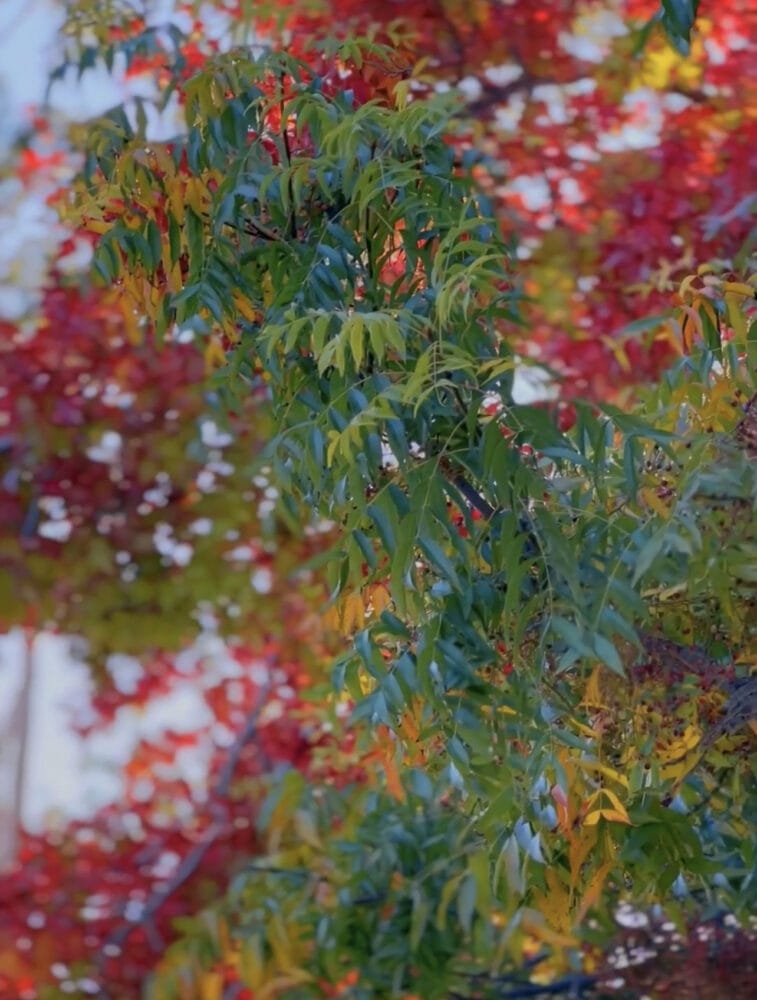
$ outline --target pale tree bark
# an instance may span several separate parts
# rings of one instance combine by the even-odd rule
[[[4,731],[0,733],[0,873],[14,865],[17,856],[18,838],[22,815],[30,714],[30,703],[36,634],[25,629],[21,636],[19,659],[21,682],[15,695],[13,707],[5,706],[7,715]],[[0,667],[0,697],[12,697],[12,685],[9,680],[12,664],[6,663]]]

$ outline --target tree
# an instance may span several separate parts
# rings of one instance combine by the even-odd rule
[[[144,661],[141,674],[132,662],[133,691],[123,682],[97,699],[87,727],[107,738],[115,714],[138,713],[154,705],[156,677],[165,696],[191,684],[202,695],[204,710],[195,720],[176,717],[170,730],[141,739],[125,769],[120,800],[99,810],[94,816],[45,835],[22,834],[18,869],[1,882],[0,951],[0,997],[64,994],[135,997],[177,930],[172,924],[181,917],[189,929],[191,915],[221,895],[233,874],[260,849],[255,827],[265,772],[281,773],[282,767],[297,769],[312,782],[328,782],[350,759],[349,740],[337,741],[339,718],[323,707],[317,712],[303,697],[303,689],[314,682],[303,663],[291,659],[273,642],[266,648],[213,646],[154,662]],[[208,778],[197,779],[198,758],[207,766]],[[319,639],[311,623],[308,637],[313,644]]]
[[[572,419],[512,399],[523,329],[543,330],[539,307],[524,306],[517,262],[486,187],[497,166],[472,148],[459,102],[441,95],[408,101],[413,83],[380,38],[364,44],[342,39],[303,52],[213,55],[190,75],[181,42],[170,71],[184,103],[187,133],[168,145],[152,144],[118,111],[88,132],[86,166],[68,211],[96,235],[95,270],[108,283],[117,282],[156,335],[191,324],[204,345],[222,344],[228,359],[215,376],[219,397],[230,406],[267,387],[272,431],[265,457],[282,498],[277,513],[290,526],[322,517],[338,526],[327,567],[335,619],[353,640],[335,668],[335,688],[351,701],[358,781],[305,782],[294,772],[277,781],[257,818],[262,854],[166,955],[152,987],[155,997],[201,996],[517,996],[540,981],[554,991],[633,988],[632,978],[598,959],[618,926],[697,921],[708,912],[748,913],[753,894],[751,748],[754,574],[754,344],[750,328],[754,280],[744,262],[704,269],[680,282],[677,359],[658,384],[637,389],[630,413],[593,396],[573,401]],[[716,928],[729,955],[748,957],[749,931]],[[754,967],[729,961],[731,993],[754,985]],[[739,217],[722,248],[744,238]],[[645,952],[633,976],[654,975]]]
[[[265,476],[252,483],[256,435],[265,435],[263,419],[257,419],[254,399],[246,406],[244,426],[218,414],[207,394],[203,358],[188,342],[157,343],[149,334],[143,339],[128,328],[130,308],[117,294],[79,285],[53,271],[33,330],[22,338],[13,326],[5,324],[3,350],[6,361],[2,406],[5,481],[0,500],[4,525],[2,611],[4,625],[61,626],[88,639],[93,653],[173,649],[198,631],[198,608],[233,628],[273,586],[249,587],[250,573],[267,562],[258,510],[266,521]],[[145,630],[134,634],[135,615],[142,621]]]
[[[177,718],[169,730],[138,745],[124,773],[123,801],[60,833],[18,836],[16,868],[5,876],[0,934],[0,995],[17,997],[58,983],[64,990],[112,989],[117,996],[137,991],[160,954],[175,916],[196,909],[225,888],[232,870],[255,849],[249,793],[263,771],[286,763],[309,771],[312,749],[327,742],[328,709],[309,711],[298,692],[321,678],[332,644],[312,610],[323,597],[323,585],[306,564],[322,550],[328,527],[295,538],[271,518],[273,486],[256,454],[267,422],[255,395],[242,405],[239,419],[218,409],[208,378],[213,363],[179,333],[159,344],[116,290],[103,290],[69,263],[92,244],[85,232],[69,231],[51,244],[51,265],[36,303],[30,288],[26,315],[2,323],[3,378],[0,421],[3,430],[0,616],[4,627],[23,626],[27,640],[26,682],[16,714],[23,722],[38,630],[51,629],[84,638],[98,688],[84,728],[90,733],[105,732],[118,714],[137,714],[192,683],[204,702],[193,729]],[[63,154],[47,159],[30,151],[13,166],[23,183],[45,189]],[[210,793],[199,797],[180,760],[192,752],[209,771]],[[128,942],[129,960],[112,961]],[[134,922],[133,911],[142,906],[145,919]],[[17,803],[8,833],[20,817]],[[201,647],[183,648],[199,636]]]
[[[624,385],[659,376],[675,355],[662,318],[680,279],[700,262],[747,253],[754,193],[754,122],[748,111],[749,95],[740,82],[747,78],[750,55],[743,41],[757,29],[751,4],[731,3],[716,14],[703,8],[689,42],[696,4],[627,3],[604,5],[476,3],[422,1],[401,6],[404,51],[410,63],[422,58],[425,87],[459,84],[468,101],[460,147],[487,151],[490,161],[477,169],[508,229],[517,231],[523,288],[532,299],[525,345],[544,363],[555,367],[581,396],[607,397]],[[306,34],[323,27],[326,9],[330,28],[359,30],[395,22],[399,9],[392,3],[340,1],[306,6],[307,12],[287,23],[290,30]]]

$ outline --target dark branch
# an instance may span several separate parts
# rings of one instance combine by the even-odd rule
[[[257,734],[257,723],[270,689],[268,685],[260,689],[255,703],[248,715],[244,726],[229,749],[224,765],[220,773],[214,789],[215,795],[219,797],[225,797],[228,792],[243,749],[246,745],[254,740]]]
[[[492,507],[462,476],[456,476],[453,481],[455,485],[471,506],[488,521],[492,519],[497,513],[501,513],[503,510]]]
[[[195,874],[208,851],[225,830],[224,811],[216,805],[211,811],[216,815],[199,840],[184,858],[171,878],[156,888],[137,919],[125,921],[111,933],[104,945],[121,948],[134,930],[139,927],[143,928],[150,945],[156,953],[164,950],[165,946],[153,919],[170,897]],[[213,796],[220,799],[227,795],[243,749],[255,738],[260,714],[270,689],[266,686],[260,689],[255,704],[249,713],[245,724],[230,747],[223,767],[213,788]],[[101,951],[101,962],[106,955]]]

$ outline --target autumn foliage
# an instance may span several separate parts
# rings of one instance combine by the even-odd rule
[[[539,996],[752,996],[757,980],[753,962],[755,658],[755,287],[751,217],[757,127],[748,91],[756,13],[748,2],[593,5],[426,1],[177,4],[171,27],[116,3],[105,18],[85,0],[70,2],[64,73],[103,64],[123,79],[124,103],[84,126],[36,120],[8,168],[16,191],[57,213],[41,279],[0,322],[0,621],[5,628],[50,629],[85,639],[96,685],[89,715],[75,723],[86,738],[188,686],[202,699],[202,719],[139,742],[123,769],[121,801],[54,832],[21,835],[17,865],[0,880],[0,998],[224,999]]]

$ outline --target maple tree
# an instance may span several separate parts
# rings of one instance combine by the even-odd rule
[[[253,461],[265,432],[265,419],[251,396],[242,421],[229,422],[209,396],[203,358],[180,334],[169,344],[136,334],[133,311],[116,294],[85,286],[52,270],[33,325],[3,325],[4,391],[0,408],[4,437],[4,487],[0,500],[3,522],[1,614],[4,626],[63,627],[87,639],[92,653],[115,650],[126,653],[176,648],[198,630],[198,607],[220,627],[239,624],[254,602],[256,611],[276,582],[267,569],[265,522],[270,521],[273,487]],[[307,540],[300,552],[290,551],[292,560],[306,558]],[[261,585],[250,587],[250,575],[259,569]],[[134,615],[138,615],[146,631],[134,633]]]
[[[77,988],[86,996],[107,986],[117,995],[134,995],[160,953],[176,916],[196,909],[223,889],[233,868],[255,850],[254,807],[248,795],[263,771],[286,763],[308,769],[313,748],[328,743],[329,711],[310,712],[300,694],[323,674],[330,644],[313,612],[324,590],[306,563],[323,548],[327,524],[295,538],[272,516],[276,492],[257,454],[268,426],[258,393],[250,394],[237,419],[219,410],[208,374],[213,365],[180,333],[160,343],[140,326],[131,305],[67,265],[79,245],[92,246],[86,231],[64,231],[49,246],[50,263],[44,286],[20,320],[2,321],[2,447],[0,619],[6,628],[21,625],[26,634],[28,675],[35,674],[35,632],[44,628],[84,637],[98,686],[82,734],[105,732],[125,711],[133,716],[191,683],[205,705],[188,734],[181,718],[159,736],[138,743],[123,773],[126,809],[111,805],[60,833],[19,834],[16,869],[2,881],[0,933],[0,996],[33,996],[57,983],[65,993]],[[68,156],[43,156],[24,149],[14,168],[24,184],[49,196],[50,181]],[[211,791],[201,796],[179,762],[185,753],[202,755]],[[124,681],[107,657],[132,653]],[[198,635],[206,652],[175,653]]]
[[[327,525],[295,538],[272,516],[276,491],[257,455],[268,424],[257,393],[250,394],[236,419],[220,409],[208,377],[214,360],[197,352],[184,331],[159,343],[117,291],[98,288],[81,270],[93,243],[83,227],[47,230],[48,269],[40,289],[28,289],[22,315],[0,321],[3,380],[0,409],[2,440],[0,622],[26,630],[26,693],[35,673],[35,633],[47,628],[82,637],[99,686],[94,711],[98,730],[107,729],[120,712],[138,713],[192,680],[210,721],[187,734],[181,725],[137,747],[124,773],[127,810],[109,808],[67,830],[64,837],[19,835],[17,873],[3,884],[0,995],[17,997],[56,981],[71,989],[60,969],[86,967],[77,978],[137,991],[174,916],[209,900],[208,885],[224,888],[234,857],[248,856],[256,840],[249,830],[253,812],[247,800],[228,793],[232,777],[243,784],[280,760],[303,766],[326,718],[307,719],[298,692],[322,673],[327,645],[312,612],[324,593],[306,563],[323,548]],[[70,180],[70,153],[48,152],[51,126],[38,118],[32,146],[22,149],[11,170],[28,196],[60,200],[60,171]],[[193,750],[202,753],[216,790],[205,804],[171,761]],[[171,655],[192,639],[208,634],[246,636],[223,654],[188,661]],[[114,652],[141,657],[134,689],[119,684],[107,659]],[[131,962],[91,963],[88,957],[116,944],[126,928]],[[151,899],[159,911],[134,934],[129,911]],[[178,891],[167,892],[172,857],[184,861]],[[262,733],[250,755],[250,719]],[[143,798],[154,780],[161,787],[154,803]],[[228,772],[230,755],[242,758],[242,766]],[[284,703],[288,718],[272,727]],[[23,696],[16,712],[29,712]]]
[[[61,209],[66,220],[94,243],[94,269],[84,286],[55,287],[45,294],[37,336],[10,349],[20,377],[6,403],[14,466],[31,470],[7,496],[10,564],[34,601],[50,617],[97,640],[102,605],[79,614],[80,579],[54,571],[56,556],[70,557],[108,606],[118,571],[63,540],[23,534],[30,493],[44,489],[49,518],[86,544],[114,489],[124,520],[108,527],[106,552],[136,551],[149,578],[170,522],[175,545],[206,515],[222,532],[212,537],[198,577],[156,571],[146,600],[107,644],[129,643],[130,622],[171,619],[153,649],[186,641],[197,602],[234,598],[231,628],[251,643],[277,614],[273,652],[295,692],[319,674],[302,669],[303,630],[285,645],[297,612],[240,613],[250,570],[206,576],[233,542],[224,531],[258,531],[244,506],[254,465],[231,458],[224,487],[208,498],[195,484],[215,458],[191,450],[207,408],[205,367],[214,395],[213,435],[229,433],[223,461],[253,426],[276,523],[292,534],[270,579],[313,553],[296,529],[328,524],[330,610],[318,628],[339,627],[352,641],[336,662],[333,689],[283,700],[262,727],[253,652],[244,653],[236,718],[229,719],[230,688],[197,663],[217,715],[240,734],[239,750],[213,756],[210,806],[168,839],[152,831],[153,809],[139,808],[148,839],[173,854],[171,875],[151,868],[128,838],[116,846],[135,907],[114,923],[115,892],[92,903],[101,851],[41,875],[49,887],[67,878],[91,904],[89,944],[66,952],[61,990],[129,996],[177,932],[150,985],[151,996],[520,996],[536,990],[660,990],[681,968],[656,969],[654,948],[692,924],[688,949],[703,988],[751,991],[753,929],[741,927],[753,900],[754,534],[755,352],[747,204],[753,123],[728,92],[750,11],[742,4],[701,23],[688,54],[671,55],[663,34],[641,27],[655,5],[622,5],[633,31],[600,38],[603,61],[589,74],[560,38],[577,20],[570,4],[551,12],[528,4],[412,4],[395,26],[396,4],[328,4],[329,38],[322,42],[324,6],[254,12],[271,48],[224,50],[197,25],[162,33],[117,4],[78,59],[125,57],[131,73],[156,73],[166,96],[178,93],[185,126],[169,143],[147,140],[144,120],[115,109],[79,136],[85,162]],[[622,98],[639,79],[686,102],[665,104],[664,139],[644,163],[635,149],[602,148],[601,136],[623,131],[645,112]],[[554,408],[515,402],[513,374],[537,360],[564,378]],[[102,397],[68,391],[49,319],[72,339],[71,361],[97,373]],[[118,425],[120,467],[87,454],[114,417],[104,395],[134,394]],[[680,50],[687,48],[694,4],[665,3],[662,21]],[[514,175],[543,175],[553,191],[550,211],[530,207]],[[182,437],[167,429],[154,395],[168,385],[180,404]],[[61,380],[34,410],[22,388],[39,372]],[[129,941],[129,961],[93,968],[90,951]],[[566,86],[567,122],[545,112],[543,86]],[[171,682],[171,660],[152,657],[145,690]],[[157,467],[170,469],[171,492],[146,513]],[[681,159],[691,167],[685,193],[660,182]],[[528,99],[515,136],[502,121],[507,100]],[[130,771],[140,777],[156,770],[156,748],[144,748]],[[435,86],[470,79],[468,106]],[[60,863],[44,841],[25,846],[48,866]],[[31,430],[41,419],[56,429],[30,450]],[[518,76],[504,84],[490,69],[515,61]],[[82,3],[73,7],[72,28],[93,26]],[[717,939],[719,961],[703,962],[699,945]],[[662,374],[662,379],[618,397],[619,386]],[[121,341],[96,354],[110,323]],[[245,27],[245,6],[218,4]],[[169,922],[208,903],[194,921]],[[626,951],[607,948],[619,927]],[[202,347],[175,342],[184,330]],[[349,731],[337,718],[353,705]],[[644,235],[628,238],[633,217]]]
[[[645,2],[604,5],[479,3],[474,5],[427,0],[401,7],[391,2],[344,2],[302,5],[284,22],[295,43],[322,26],[326,9],[330,30],[367,30],[381,24],[391,38],[396,59],[421,60],[423,81],[413,81],[414,92],[458,83],[466,99],[465,122],[457,140],[461,148],[487,151],[489,163],[478,168],[498,209],[517,232],[523,288],[534,300],[529,311],[528,348],[567,377],[577,393],[602,397],[644,377],[656,377],[672,359],[673,348],[661,318],[680,279],[700,262],[747,253],[753,192],[755,123],[749,81],[752,55],[748,41],[757,28],[752,4],[735,3],[720,11],[701,8],[693,38],[685,43],[675,23],[688,24],[696,5]],[[661,18],[674,48],[654,21]]]

